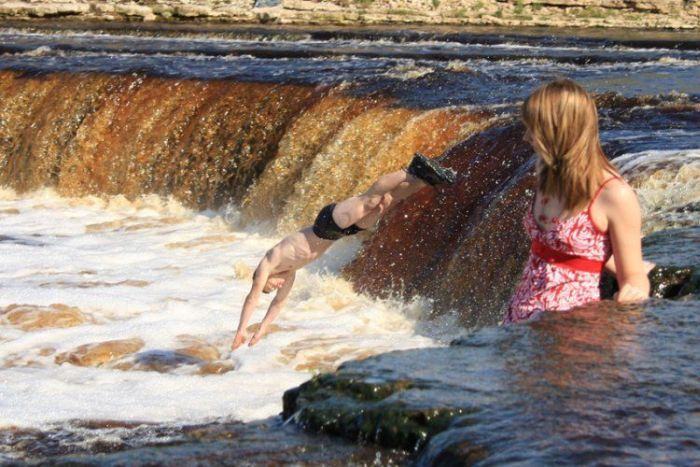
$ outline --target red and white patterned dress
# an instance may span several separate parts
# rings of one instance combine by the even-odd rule
[[[601,299],[600,281],[603,268],[612,253],[611,243],[608,233],[598,229],[591,218],[590,209],[604,185],[616,177],[612,177],[603,183],[585,210],[576,215],[562,221],[555,218],[549,229],[543,229],[536,221],[534,215],[534,201],[525,216],[524,223],[525,228],[532,241],[532,249],[524,272],[506,311],[503,324],[527,320],[542,311],[566,311],[578,306]]]

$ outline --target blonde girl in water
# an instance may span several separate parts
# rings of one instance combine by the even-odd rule
[[[641,212],[635,193],[605,156],[600,143],[597,112],[594,100],[581,86],[567,78],[548,83],[536,90],[522,104],[522,117],[525,127],[524,140],[530,144],[537,155],[536,167],[538,180],[536,194],[523,222],[531,241],[531,252],[523,274],[505,313],[504,323],[524,321],[544,310],[564,311],[588,303],[601,300],[600,279],[604,268],[616,275],[620,290],[614,298],[619,302],[633,302],[647,299],[650,287],[647,274],[652,264],[643,262],[641,246]]]

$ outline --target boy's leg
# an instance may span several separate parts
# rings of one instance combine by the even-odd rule
[[[373,227],[386,211],[392,203],[392,198],[391,194],[385,194],[382,199],[379,205],[371,211],[364,217],[359,220],[354,224],[362,230],[365,230]]]
[[[421,180],[409,174],[404,169],[381,176],[364,194],[349,198],[337,204],[333,211],[333,219],[341,229],[347,228],[371,214],[376,216],[376,210],[384,199],[385,205],[387,200],[384,195],[391,194],[389,204],[392,204],[407,197],[428,185]],[[384,210],[389,208],[387,204]]]

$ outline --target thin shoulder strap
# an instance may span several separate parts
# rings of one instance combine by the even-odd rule
[[[592,206],[599,196],[603,189],[608,183],[609,182],[613,180],[620,179],[620,177],[616,175],[613,175],[602,183],[597,190],[589,203],[588,208],[589,213]]]

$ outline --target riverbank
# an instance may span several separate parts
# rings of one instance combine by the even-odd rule
[[[700,29],[700,0],[514,0],[335,0],[329,1],[287,0],[142,0],[137,2],[124,0],[50,0],[42,1],[31,0],[27,1],[11,1],[0,4],[0,19],[64,18],[81,20],[167,22],[198,21],[236,23],[331,25],[464,25],[574,27],[693,29]]]

